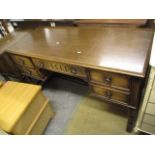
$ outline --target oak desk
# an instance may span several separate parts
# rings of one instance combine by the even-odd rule
[[[45,27],[23,32],[22,37],[4,50],[11,58],[23,74],[38,79],[44,80],[46,76],[42,71],[47,70],[64,74],[80,78],[88,82],[91,94],[104,100],[125,106],[129,109],[129,116],[127,130],[132,131],[139,106],[139,101],[143,84],[142,84],[146,74],[153,36],[153,30],[149,29],[136,28],[104,27],[100,26],[88,27],[63,27],[51,28]]]

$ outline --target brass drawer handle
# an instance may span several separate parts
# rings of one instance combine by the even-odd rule
[[[77,75],[77,69],[73,67],[71,69],[71,73],[75,75],[76,73]]]
[[[106,84],[111,84],[112,80],[112,78],[110,77],[106,77],[105,76],[104,81]]]
[[[107,91],[105,94],[105,95],[107,98],[111,98],[113,94],[112,93],[111,91]]]

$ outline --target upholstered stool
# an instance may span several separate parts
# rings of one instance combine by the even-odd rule
[[[49,121],[53,116],[54,114],[48,100],[44,95],[41,90],[41,86],[16,82],[8,81],[0,88],[0,128],[4,130],[6,132],[10,134],[38,134],[42,134],[47,125]]]

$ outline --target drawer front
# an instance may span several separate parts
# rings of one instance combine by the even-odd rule
[[[44,76],[40,71],[32,68],[22,67],[20,67],[20,69],[22,73],[23,74],[27,76],[34,77],[38,79],[45,77]]]
[[[155,115],[155,104],[149,103],[148,102],[146,109],[146,113],[153,115]]]
[[[155,126],[155,116],[150,115],[146,114],[144,114],[143,122],[147,123],[151,125]]]
[[[44,61],[36,59],[33,59],[33,60],[34,63],[37,67],[42,68],[53,71],[66,74],[74,76],[83,77],[81,78],[86,78],[86,73],[84,68],[70,65],[65,64],[61,63],[54,62]]]
[[[119,88],[120,89],[129,91],[130,89],[130,78],[126,76],[113,73],[101,71],[95,70],[91,70],[90,73],[90,80],[93,82],[102,84],[110,86],[115,88]]]
[[[152,88],[151,93],[149,98],[149,102],[154,103],[155,103],[155,90],[153,89]]]
[[[114,90],[99,86],[93,85],[89,86],[91,87],[92,93],[93,93],[102,97],[106,99],[116,101],[114,102],[119,102],[124,104],[128,104],[129,102],[129,94]]]
[[[34,68],[34,66],[30,58],[22,56],[14,55],[12,55],[12,57],[16,64],[17,63],[19,65],[24,66],[31,67],[29,68]]]

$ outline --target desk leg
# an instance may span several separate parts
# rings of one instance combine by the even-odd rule
[[[131,88],[131,92],[130,105],[134,107],[135,107],[135,109],[129,108],[128,111],[128,117],[127,130],[128,132],[132,132],[133,128],[134,128],[138,112],[140,101],[140,99],[142,91],[142,80],[138,78],[133,78],[132,81]]]
[[[135,125],[136,118],[137,114],[137,110],[133,109],[129,109],[128,112],[128,118],[127,129],[125,129],[129,132],[132,132]]]

